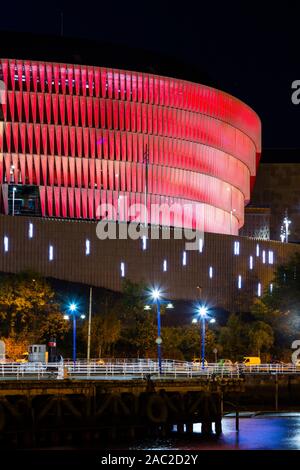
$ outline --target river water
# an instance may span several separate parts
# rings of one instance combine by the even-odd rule
[[[175,437],[165,439],[149,440],[144,440],[136,445],[128,447],[131,449],[149,450],[153,449],[162,450],[172,449],[189,450],[282,450],[300,450],[300,413],[276,413],[261,414],[257,415],[249,413],[240,418],[239,425],[239,433],[235,429],[235,419],[232,417],[224,417],[222,422],[223,426],[223,432],[221,436],[217,437],[213,436],[205,439],[200,436],[201,425],[194,425],[194,434],[183,438]]]

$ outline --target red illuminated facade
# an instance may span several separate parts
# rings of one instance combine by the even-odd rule
[[[185,81],[142,73],[88,66],[0,59],[0,78],[6,86],[6,101],[2,106],[3,119],[0,123],[0,179],[2,190],[2,212],[9,213],[8,195],[10,185],[35,186],[38,190],[42,217],[96,219],[100,217],[98,210],[100,204],[118,207],[117,218],[127,221],[132,220],[128,210],[130,205],[144,203],[146,178],[147,173],[147,193],[148,221],[153,224],[163,224],[162,216],[150,208],[152,204],[200,205],[200,212],[192,211],[190,217],[183,220],[180,211],[172,216],[171,225],[196,228],[196,216],[201,219],[199,225],[207,232],[237,234],[244,221],[244,205],[248,202],[261,150],[261,130],[259,118],[249,107],[234,97],[213,88]],[[148,160],[146,173],[145,152]]]

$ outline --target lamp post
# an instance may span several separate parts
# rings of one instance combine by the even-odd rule
[[[15,194],[17,190],[17,188],[15,187],[13,187],[13,191],[12,204],[12,216],[14,216],[15,210]]]
[[[15,184],[15,167],[16,166],[12,165],[10,167],[10,179],[9,184],[11,185],[12,183]],[[12,216],[14,216],[15,198],[15,193],[17,189],[18,188],[14,187],[12,189],[13,192],[12,197]]]
[[[143,162],[145,165],[145,176],[144,195],[144,200],[145,208],[144,206],[145,213],[145,217],[144,221],[145,225],[145,230],[148,224],[147,215],[147,204],[148,184],[148,171],[149,159],[148,146],[146,143],[145,152],[143,158]]]
[[[197,323],[200,322],[201,326],[201,355],[202,369],[204,369],[205,365],[205,345],[206,327],[206,323],[205,323],[208,318],[210,318],[207,313],[208,309],[204,306],[200,306],[198,309],[198,313],[197,317],[192,320],[193,323]],[[215,323],[215,319],[211,317],[210,322],[211,323]]]
[[[92,308],[92,287],[90,287],[89,303],[89,307],[88,326],[88,331],[87,350],[87,360],[89,363],[90,359],[91,339],[91,326]]]
[[[76,363],[76,337],[77,333],[76,328],[76,317],[78,314],[76,313],[78,309],[78,308],[77,304],[73,303],[71,303],[68,308],[69,311],[72,316],[73,326],[73,362]],[[64,315],[64,319],[67,320],[69,320],[69,315]],[[85,315],[81,314],[83,315],[80,315],[80,318],[83,319],[85,318]]]
[[[161,304],[166,304],[166,309],[170,309],[174,308],[172,303],[171,302],[164,299],[161,299],[161,292],[157,289],[153,289],[151,292],[151,303],[156,305],[157,317],[157,340],[156,338],[157,348],[158,366],[159,374],[162,374],[162,359],[161,346],[162,342],[161,333]],[[144,309],[146,310],[150,310],[152,308],[148,305],[145,305]]]

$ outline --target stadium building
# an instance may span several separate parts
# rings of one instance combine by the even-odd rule
[[[272,279],[275,266],[297,250],[298,246],[268,240],[266,236],[259,238],[259,226],[253,236],[246,230],[247,237],[238,236],[244,225],[245,207],[250,201],[261,152],[261,127],[259,117],[245,104],[228,94],[208,86],[157,75],[102,67],[28,60],[0,59],[0,77],[5,87],[1,106],[0,147],[1,216],[0,221],[0,271],[15,272],[25,269],[33,269],[47,276],[99,286],[119,291],[124,277],[161,285],[172,299],[195,299],[199,294],[211,304],[230,309],[246,290],[259,297],[265,289],[272,289]],[[161,234],[171,226],[171,240],[146,240],[99,240],[96,233],[96,224],[105,218],[125,226],[132,221],[158,227]],[[186,250],[185,239],[175,239],[175,228],[202,229],[205,235],[195,250]],[[142,211],[133,213],[131,207],[145,204],[147,216]],[[171,219],[163,217],[171,209]]]

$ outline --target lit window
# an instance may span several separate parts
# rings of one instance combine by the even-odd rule
[[[241,289],[242,285],[242,277],[240,274],[238,277],[238,288]]]
[[[147,240],[146,236],[143,236],[142,239],[142,249],[145,250],[146,250],[147,246]]]
[[[262,296],[261,295],[261,287],[262,289],[261,283],[258,283],[257,292],[258,297]]]
[[[199,240],[199,252],[202,253],[203,249],[203,240],[201,237]]]
[[[256,246],[256,256],[259,257],[260,252],[260,248],[258,243]]]
[[[213,276],[213,267],[210,266],[209,269],[209,278],[212,278]]]
[[[122,261],[120,265],[121,273],[121,277],[125,277],[125,263],[123,262]]]
[[[249,267],[251,271],[253,268],[253,256],[250,256],[249,261]]]
[[[274,292],[273,291],[273,283],[270,283],[269,289],[270,287],[270,293]]]
[[[274,255],[273,251],[269,251],[268,254],[268,260],[269,264],[273,264],[274,262]]]
[[[239,255],[240,253],[240,242],[236,241],[234,243],[234,255]]]
[[[262,261],[265,265],[266,259],[266,253],[264,249],[262,252]]]
[[[53,259],[53,251],[54,253],[53,248],[53,247],[51,244],[49,247],[49,261],[52,261]]]
[[[29,223],[28,236],[29,238],[33,238],[33,224],[31,223]]]
[[[163,263],[163,271],[166,272],[167,270],[167,260],[164,260]]]
[[[9,240],[7,236],[4,236],[4,252],[8,252],[9,246]]]
[[[85,251],[86,255],[90,255],[90,240],[86,239],[86,249]]]
[[[183,252],[182,262],[183,266],[186,266],[187,262],[186,251]]]

